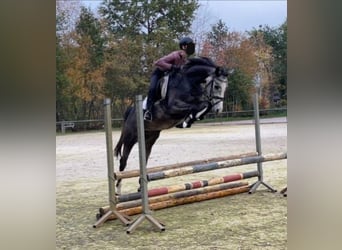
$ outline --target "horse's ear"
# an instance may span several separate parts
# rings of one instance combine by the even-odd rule
[[[228,72],[229,73],[226,68],[220,67],[216,67],[215,74],[217,76],[222,76],[220,75],[228,76]]]

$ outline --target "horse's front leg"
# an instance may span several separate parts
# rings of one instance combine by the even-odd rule
[[[203,119],[205,114],[206,114],[210,111],[211,107],[210,103],[202,103],[202,105],[198,106],[196,106],[192,109],[191,114],[187,117],[186,117],[181,126],[183,128],[190,128],[193,123],[198,120],[202,120]],[[178,127],[180,127],[179,125]]]
[[[186,101],[182,100],[177,96],[169,96],[166,103],[165,104],[167,108],[167,113],[171,115],[173,117],[184,117],[189,114],[190,110],[191,112],[192,105],[190,101]]]
[[[203,103],[202,104],[198,109],[194,111],[193,117],[194,117],[192,121],[193,122],[197,120],[202,120],[206,114],[210,111],[212,107],[211,103],[207,102]]]

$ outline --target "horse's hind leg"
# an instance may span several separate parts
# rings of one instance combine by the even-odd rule
[[[127,164],[128,157],[134,145],[137,141],[137,138],[133,136],[133,137],[126,141],[123,146],[123,150],[122,154],[120,158],[119,171],[124,171],[125,168]],[[121,189],[122,179],[118,179],[116,185],[117,194],[121,195]]]
[[[160,133],[160,131],[145,131],[145,140],[146,164],[147,164],[149,157],[151,153],[152,147],[156,141],[159,137]],[[141,188],[141,180],[139,177],[139,183],[140,185],[138,189],[138,192],[140,192]]]
[[[156,141],[158,139],[160,135],[160,131],[146,131],[145,134],[145,142],[146,158],[146,162],[147,164],[152,148],[152,147]]]

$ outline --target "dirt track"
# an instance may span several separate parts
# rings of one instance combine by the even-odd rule
[[[243,122],[222,123],[207,125],[195,125],[189,129],[172,129],[163,131],[153,148],[147,167],[151,166],[171,164],[175,163],[244,153],[251,152],[255,152],[255,131],[251,121],[245,121]],[[104,132],[95,132],[91,133],[82,133],[61,135],[56,137],[56,181],[71,180],[76,180],[80,178],[106,178],[107,174],[106,161],[106,153],[105,136]],[[282,122],[284,119],[277,118],[264,120],[261,126],[262,148],[263,153],[286,152],[287,124]],[[131,153],[126,170],[138,169],[138,147],[136,143]],[[120,135],[119,131],[113,131],[113,141],[114,147]]]
[[[287,237],[286,227],[287,217],[287,200],[282,195],[269,192],[262,187],[253,195],[243,194],[156,211],[154,215],[166,224],[166,232],[160,233],[145,221],[132,235],[126,235],[125,228],[117,221],[109,221],[96,230],[92,228],[99,207],[108,205],[108,192],[105,138],[104,132],[56,135],[56,249],[190,249],[268,249],[277,250],[286,249]],[[152,166],[252,152],[255,151],[255,133],[253,124],[247,121],[242,124],[232,123],[204,125],[196,125],[189,129],[174,129],[163,131],[152,152],[148,166]],[[287,152],[287,123],[272,123],[280,119],[264,120],[261,126],[262,148],[263,153]],[[279,190],[286,185],[286,160],[264,163],[264,178],[267,183]],[[194,180],[207,179],[219,175],[226,174],[226,170],[218,170],[198,174],[167,179],[161,185],[158,181],[150,183],[149,187],[182,183]],[[127,169],[138,168],[138,155],[136,145],[131,154]],[[124,182],[123,191],[132,192],[136,191],[137,185],[137,179],[129,179]],[[256,169],[255,163],[244,167],[228,169],[233,172],[242,172]],[[119,139],[119,132],[113,132],[113,144]],[[249,182],[253,184],[252,178]]]

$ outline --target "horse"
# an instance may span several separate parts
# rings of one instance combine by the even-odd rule
[[[152,147],[159,137],[162,130],[169,129],[175,127],[190,127],[193,122],[203,119],[210,110],[217,113],[222,112],[224,95],[228,82],[228,69],[217,66],[211,59],[204,57],[198,57],[194,58],[189,58],[187,62],[180,71],[170,72],[168,76],[168,82],[166,96],[153,104],[153,121],[144,121],[146,156],[146,164],[151,153]],[[131,150],[138,140],[137,131],[136,111],[134,106],[130,106],[126,111],[124,115],[124,120],[120,137],[118,142],[114,150],[114,156],[120,160],[119,170],[124,171]],[[116,185],[118,194],[121,194],[121,179],[119,179]]]

